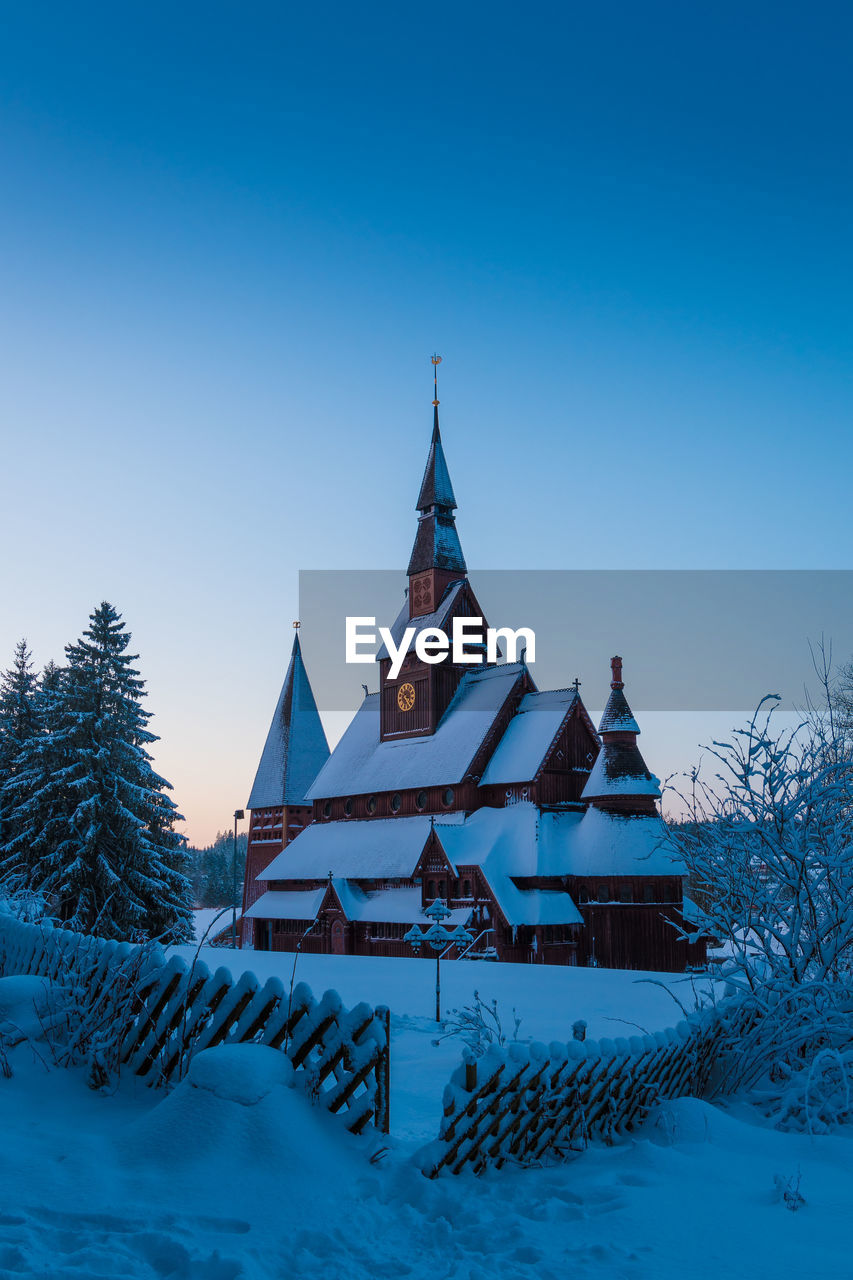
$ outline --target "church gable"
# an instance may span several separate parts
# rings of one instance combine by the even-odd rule
[[[434,828],[433,827],[413,872],[413,878],[421,878],[425,880],[429,877],[444,876],[456,878],[458,874],[457,869],[448,856]]]
[[[480,784],[481,788],[495,788],[488,793],[492,803],[535,799],[541,803],[579,803],[582,790],[599,750],[598,738],[575,686],[568,689],[526,692],[486,766]]]

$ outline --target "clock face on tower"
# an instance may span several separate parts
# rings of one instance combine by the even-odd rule
[[[411,683],[407,682],[399,686],[397,693],[397,704],[400,710],[405,712],[410,710],[414,707],[416,696],[414,687]]]

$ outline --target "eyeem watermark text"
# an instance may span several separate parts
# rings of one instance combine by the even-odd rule
[[[527,662],[535,662],[535,632],[530,628],[486,628],[482,617],[454,617],[450,636],[440,628],[430,627],[419,630],[416,626],[406,627],[397,645],[389,627],[376,627],[376,617],[346,616],[345,659],[347,663],[373,663],[376,658],[377,641],[383,642],[391,661],[389,677],[395,680],[400,673],[404,659],[412,647],[420,660],[428,664],[440,663],[451,657],[454,664],[497,663],[499,655],[499,643],[506,643],[508,662],[517,662],[522,651]],[[362,651],[370,645],[370,652]]]

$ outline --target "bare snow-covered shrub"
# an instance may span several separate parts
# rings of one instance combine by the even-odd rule
[[[444,1039],[457,1037],[463,1041],[476,1057],[480,1057],[490,1045],[504,1046],[510,1039],[517,1042],[519,1028],[522,1020],[514,1007],[512,1011],[513,1028],[511,1033],[504,1030],[496,998],[489,1005],[482,1001],[476,989],[473,1001],[470,1005],[452,1009],[445,1020],[443,1034],[432,1042],[437,1044]]]
[[[730,742],[712,744],[711,754],[719,768],[708,782],[694,770],[685,800],[690,820],[671,825],[670,838],[687,864],[710,931],[723,942],[726,956],[722,970],[730,994],[741,996],[739,1013],[733,1018],[726,1087],[754,1087],[778,1125],[823,1129],[850,1119],[850,1064],[853,1047],[853,766],[848,738],[835,727],[828,675],[826,707],[809,710],[801,726],[778,733],[773,720],[775,697],[764,699],[747,727],[735,732]],[[755,1016],[743,1018],[744,1006]]]

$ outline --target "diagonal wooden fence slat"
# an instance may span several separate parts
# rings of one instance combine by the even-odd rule
[[[318,1002],[305,984],[296,985],[290,997],[276,978],[261,986],[249,972],[236,980],[222,967],[212,975],[201,961],[189,966],[178,956],[167,957],[157,945],[136,946],[30,923],[0,912],[0,976],[28,973],[42,976],[59,990],[64,1016],[110,1021],[121,1048],[120,1059],[127,1069],[157,1087],[182,1078],[194,1053],[221,1043],[260,1042],[285,1053],[311,1096],[321,1105],[342,1115],[349,1130],[360,1134],[371,1121],[382,1132],[389,1133],[390,1025],[388,1010],[361,1004],[347,1011],[336,992],[326,992]]]
[[[687,1093],[698,1097],[707,1092],[716,1073],[718,1087],[722,1086],[720,1060],[724,1043],[735,1029],[747,1030],[759,1015],[753,1010],[729,1003],[694,1014],[667,1031],[625,1039],[528,1045],[490,1046],[478,1060],[468,1051],[445,1089],[439,1137],[419,1153],[419,1165],[429,1178],[448,1170],[456,1175],[466,1169],[481,1172],[490,1165],[498,1168],[509,1161],[527,1164],[563,1159],[595,1138],[609,1142],[641,1121],[655,1103]]]

